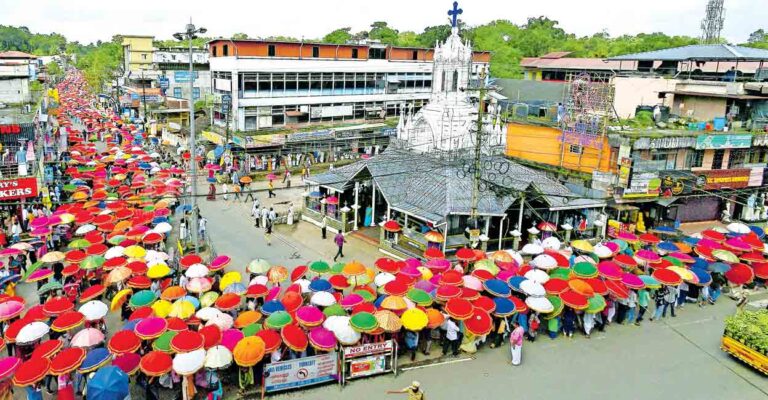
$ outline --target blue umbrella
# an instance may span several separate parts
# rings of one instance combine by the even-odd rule
[[[136,320],[132,320],[125,323],[120,330],[128,330],[132,331],[136,328],[134,327],[143,319],[134,319]]]
[[[79,373],[83,375],[91,372],[101,367],[107,363],[111,360],[112,356],[106,348],[100,347],[91,350],[87,353],[85,358],[78,370]]]
[[[311,281],[309,285],[309,290],[314,291],[312,292],[330,291],[332,290],[332,286],[330,282],[324,279],[317,279],[312,281]]]
[[[121,399],[125,398],[130,392],[128,375],[118,367],[114,366],[107,366],[98,370],[93,377],[88,381],[87,388],[88,400],[103,400]]]
[[[200,308],[200,302],[198,298],[190,295],[187,295],[183,297],[182,300],[188,301],[193,304],[193,305],[195,308],[196,309]]]
[[[168,218],[163,216],[164,217],[156,217],[152,220],[152,224],[156,224],[154,225],[164,222],[168,222]]]
[[[524,280],[525,282],[526,278],[519,276],[514,276],[509,278],[507,282],[511,289],[516,290],[514,291],[522,292],[521,288],[520,290],[520,285]]]
[[[656,247],[660,250],[668,252],[672,252],[679,251],[679,247],[673,243],[668,241],[664,241],[657,244]]]
[[[677,233],[674,227],[664,226],[660,226],[653,229],[656,233],[663,234],[675,234]]]
[[[240,282],[237,282],[230,284],[224,289],[223,293],[229,293],[244,294],[247,290],[245,286],[241,283]]]
[[[698,243],[700,239],[692,237],[685,237],[683,240],[683,242],[692,246],[694,246]]]
[[[484,287],[488,292],[497,297],[505,297],[511,295],[511,290],[507,283],[499,279],[489,279],[482,283]]]
[[[207,182],[212,183],[217,183],[216,178],[212,177],[208,177],[210,178],[207,178]]]
[[[712,282],[712,278],[710,274],[705,270],[698,268],[691,268],[690,271],[697,277],[699,282],[697,283],[700,285],[707,285],[711,283]]]
[[[13,274],[2,278],[0,278],[0,286],[2,286],[10,282],[17,282],[21,279],[21,275],[17,274]]]
[[[214,156],[218,158],[219,157],[223,154],[224,150],[224,148],[223,147],[219,145],[214,150]]]
[[[709,266],[709,262],[700,257],[694,257],[694,262],[691,266],[691,268],[700,268],[706,270]]]
[[[765,237],[765,230],[762,228],[758,226],[752,226],[749,226],[750,230],[756,234],[759,238],[763,238],[764,235]]]
[[[722,262],[716,262],[709,264],[708,269],[710,271],[718,273],[724,273],[730,270],[731,267],[727,264]]]
[[[387,296],[382,294],[374,301],[374,306],[378,309],[383,301]]]
[[[284,306],[281,302],[276,300],[272,300],[272,301],[265,302],[265,303],[262,307],[262,313],[268,315],[278,311],[285,311],[285,307]]]
[[[493,314],[503,317],[511,315],[515,313],[516,308],[513,302],[507,298],[501,297],[494,297],[493,300],[496,306],[495,310]]]

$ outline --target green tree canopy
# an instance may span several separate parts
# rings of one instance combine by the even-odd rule
[[[390,44],[397,44],[398,36],[398,31],[388,26],[387,22],[381,21],[377,21],[371,24],[371,28],[368,34],[368,38],[371,39],[380,41],[381,43]]]
[[[325,43],[344,44],[352,40],[352,34],[350,33],[351,29],[350,27],[343,27],[345,28],[340,28],[333,31],[324,36],[322,40]]]

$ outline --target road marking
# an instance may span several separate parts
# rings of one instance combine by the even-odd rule
[[[470,357],[466,358],[462,358],[435,363],[410,367],[404,367],[399,370],[406,371],[421,369],[431,367],[451,364],[463,362],[470,361],[475,359],[475,357]]]
[[[696,320],[677,323],[672,324],[668,323],[665,325],[667,325],[674,328],[683,326],[699,324],[714,321],[714,317],[707,317],[709,318],[704,318]]]

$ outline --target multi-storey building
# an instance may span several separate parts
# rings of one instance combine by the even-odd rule
[[[189,53],[189,48],[177,47],[179,48],[155,48],[152,57],[152,68],[157,74],[158,86],[163,89],[165,96],[188,99],[190,90]],[[203,49],[195,48],[192,54],[193,68],[194,72],[192,92],[194,100],[200,99],[211,93],[211,77],[208,60],[208,53]]]
[[[215,39],[208,43],[214,94],[232,96],[231,126],[238,131],[251,131],[280,126],[328,121],[361,120],[370,117],[378,118],[397,114],[402,107],[409,106],[418,109],[427,102],[432,91],[433,49],[396,47],[380,44],[337,44],[256,40]],[[486,52],[473,52],[471,70],[474,78],[490,61],[490,54]],[[219,121],[223,116],[219,114],[215,116]]]
[[[8,51],[4,52],[0,52],[0,103],[5,103],[18,104],[27,103],[32,101],[32,94],[30,90],[30,82],[37,79],[37,57],[33,55],[17,51]]]

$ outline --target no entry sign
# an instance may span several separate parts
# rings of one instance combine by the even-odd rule
[[[38,194],[37,178],[16,178],[18,179],[0,180],[0,201],[5,200],[21,199],[25,198],[36,197]]]

